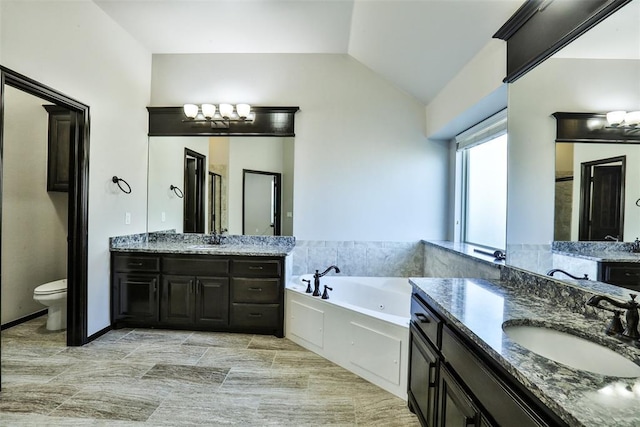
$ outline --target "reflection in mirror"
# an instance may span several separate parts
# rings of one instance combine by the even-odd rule
[[[637,18],[640,11],[640,1],[633,1],[606,19],[509,86],[508,104],[509,158],[508,181],[507,264],[543,274],[554,266],[551,254],[551,241],[556,240],[580,240],[580,186],[581,164],[614,157],[626,156],[624,184],[624,198],[620,205],[621,232],[606,232],[614,237],[619,234],[627,243],[640,235],[640,208],[634,204],[640,196],[638,192],[640,161],[633,144],[609,145],[608,151],[598,144],[576,143],[572,145],[574,153],[566,155],[572,166],[558,166],[557,175],[555,156],[557,146],[563,145],[565,150],[569,150],[568,145],[556,143],[556,121],[552,114],[559,111],[598,113],[616,110],[637,110],[640,105],[640,87],[637,82],[640,71],[640,29]],[[556,209],[555,198],[564,199],[563,193],[572,198],[563,200],[564,209]],[[568,181],[564,175],[574,176],[574,181]]]
[[[630,144],[606,144],[556,143],[555,221],[554,232],[554,241],[596,241],[633,240],[636,235],[640,235],[640,208],[634,203],[640,196],[640,174],[637,169],[626,165],[640,165],[640,147]]]
[[[279,236],[281,232],[280,222],[281,176],[279,173],[275,173],[262,171],[243,170],[243,234],[251,234],[265,236]]]
[[[149,232],[171,230],[181,233],[184,229],[184,199],[180,199],[169,186],[173,185],[185,190],[184,158],[186,149],[205,155],[203,172],[207,179],[206,189],[202,198],[204,205],[204,233],[227,232],[231,234],[243,234],[243,221],[242,217],[243,201],[243,169],[263,170],[281,174],[282,178],[280,209],[285,214],[280,216],[281,235],[293,235],[293,161],[294,139],[290,137],[196,137],[149,137],[148,206],[147,228]],[[249,230],[247,234],[256,234],[254,226],[253,233]]]

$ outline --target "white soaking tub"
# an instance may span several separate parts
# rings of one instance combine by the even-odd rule
[[[327,300],[305,293],[307,286],[301,279],[310,280],[313,289],[313,275],[309,274],[295,278],[287,284],[285,308],[285,323],[286,337],[298,344],[324,357],[392,393],[406,400],[406,391],[408,360],[411,287],[407,278],[389,277],[368,277],[326,276],[321,278],[321,294],[325,285],[333,288]]]

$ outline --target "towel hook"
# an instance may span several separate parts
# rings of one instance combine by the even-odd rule
[[[639,199],[638,200],[637,199],[635,203],[636,205],[636,206],[640,207],[640,199]]]
[[[179,198],[183,198],[183,193],[177,186],[171,185],[170,186],[170,190],[173,190],[177,197]]]
[[[120,189],[120,190],[126,194],[130,194],[132,190],[131,189],[130,185],[123,179],[116,176],[112,176],[112,182],[116,184]],[[121,182],[127,187],[127,191],[122,187]]]

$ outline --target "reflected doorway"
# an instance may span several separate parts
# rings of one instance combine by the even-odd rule
[[[184,176],[184,202],[183,233],[205,233],[205,162],[206,156],[189,149],[185,147]]]
[[[243,169],[243,235],[281,236],[281,174],[277,173]]]
[[[623,240],[624,218],[624,198],[625,176],[626,156],[622,156],[581,163],[581,189],[579,235],[579,240],[584,241]]]
[[[213,172],[209,172],[209,209],[210,215],[209,220],[210,224],[210,233],[215,234],[222,234],[223,231],[221,222],[222,216],[222,175]]]

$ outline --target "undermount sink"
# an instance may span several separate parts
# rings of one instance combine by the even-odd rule
[[[533,352],[545,357],[573,368],[603,375],[630,378],[640,377],[640,367],[625,357],[606,347],[568,333],[540,326],[518,325],[504,325],[503,329],[505,333],[511,340]]]

